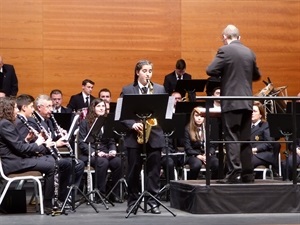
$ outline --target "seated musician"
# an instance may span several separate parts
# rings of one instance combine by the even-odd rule
[[[121,158],[117,156],[116,145],[114,138],[108,138],[102,137],[104,131],[102,127],[97,137],[97,143],[91,143],[91,166],[96,167],[97,165],[97,187],[102,195],[106,195],[107,173],[109,168],[111,170],[112,186],[116,184],[121,177],[122,173],[121,166]],[[88,143],[83,142],[87,135],[96,118],[100,116],[107,116],[106,102],[101,99],[97,98],[92,101],[90,106],[85,120],[81,121],[79,129],[79,135],[78,142],[81,153],[79,157],[81,159],[87,164],[88,162],[89,148]],[[119,191],[117,187],[111,196],[112,197],[111,201],[122,203],[118,195]]]
[[[68,186],[72,185],[72,158],[66,156],[62,157],[57,147],[66,146],[67,142],[65,141],[65,137],[60,137],[54,129],[55,126],[50,118],[51,118],[52,111],[53,107],[51,98],[47,95],[39,95],[35,101],[35,109],[34,114],[36,115],[35,118],[31,117],[32,114],[24,114],[28,121],[28,125],[34,130],[45,135],[45,138],[52,140],[54,145],[50,148],[45,149],[47,152],[47,154],[51,154],[56,160],[59,172],[59,189],[58,196],[55,196],[57,201],[55,202],[55,206],[61,207],[63,202],[66,200],[68,193]],[[30,97],[26,97],[26,95],[22,95],[17,98],[18,107],[21,111],[27,109],[25,108],[30,108],[32,113],[32,101]],[[75,185],[78,186],[81,180],[84,170],[84,164],[81,160],[77,160],[75,167]],[[23,138],[27,136],[30,131],[23,128],[24,124],[18,121],[17,126],[18,130]]]
[[[190,171],[188,175],[188,179],[197,180],[201,167],[206,164],[205,143],[205,119],[202,115],[204,108],[200,107],[195,107],[192,112],[190,118],[190,123],[186,126],[185,131],[184,142],[184,146],[187,157],[185,164],[189,165]],[[219,165],[218,159],[215,154],[216,145],[211,144],[209,149],[210,161],[210,168],[213,179],[217,178],[218,170],[218,163]]]
[[[54,192],[54,183],[55,163],[53,157],[45,154],[45,148],[43,144],[47,145],[48,147],[52,144],[48,141],[46,142],[44,138],[40,135],[36,138],[35,142],[30,143],[32,136],[31,134],[27,136],[23,137],[20,135],[14,123],[18,112],[18,109],[15,100],[4,97],[0,99],[0,149],[0,155],[4,172],[7,175],[14,173],[20,173],[30,171],[38,171],[44,175],[44,205],[46,214],[51,213],[52,209],[52,199]],[[22,107],[22,111],[33,109],[33,105],[31,101],[26,107]]]
[[[290,152],[287,156],[287,160],[282,161],[282,168],[281,166],[282,172],[282,176],[283,180],[292,180],[293,170],[293,157],[291,151]],[[296,144],[296,167],[299,167],[300,165],[300,140],[298,137]],[[297,182],[300,182],[300,179],[298,175],[297,180]],[[287,167],[288,165],[288,169]]]
[[[184,159],[184,155],[174,155],[174,153],[176,153],[180,152],[177,147],[179,146],[183,146],[183,143],[177,143],[179,142],[183,142],[181,138],[181,140],[170,138],[168,140],[168,148],[166,148],[166,145],[162,150],[162,152],[161,165],[164,171],[165,176],[167,172],[167,164],[168,166],[169,176],[169,180],[174,180],[175,178],[174,169],[183,166]],[[182,100],[181,94],[178,92],[174,92],[171,94],[175,99],[173,112],[175,112],[176,104],[177,102],[181,102]],[[170,154],[167,162],[166,154],[166,150]]]
[[[254,102],[253,107],[252,117],[251,136],[251,141],[255,141],[251,143],[253,156],[252,155],[252,159],[253,167],[255,168],[261,165],[268,167],[270,165],[274,165],[277,160],[279,151],[276,155],[273,152],[273,147],[277,146],[277,145],[265,142],[265,143],[254,142],[257,141],[273,141],[273,139],[270,135],[269,125],[267,121],[265,119],[265,111],[263,106],[262,103],[258,102]]]

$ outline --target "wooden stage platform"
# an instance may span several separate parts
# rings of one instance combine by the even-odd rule
[[[170,181],[170,203],[171,207],[191,213],[196,214],[223,214],[246,213],[300,213],[300,184],[295,185],[291,182],[287,182],[275,180],[255,180],[255,182],[251,184],[218,184],[213,180],[211,181],[211,185],[207,186],[204,180],[182,180],[178,181]]]

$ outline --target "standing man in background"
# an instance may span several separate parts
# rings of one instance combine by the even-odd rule
[[[18,92],[18,81],[17,76],[15,72],[14,66],[9,64],[4,64],[2,56],[0,54],[0,86],[1,92],[5,93],[5,96],[16,96]]]
[[[176,83],[177,85],[177,80],[191,80],[192,78],[192,76],[190,74],[186,73],[186,63],[183,59],[179,59],[176,63],[176,66],[175,70],[171,73],[165,76],[163,87],[164,85],[166,92],[170,95],[175,91]],[[180,92],[181,96],[185,96],[185,92]]]
[[[68,104],[67,107],[76,112],[84,108],[88,108],[93,99],[94,101],[95,97],[91,95],[93,88],[95,83],[92,81],[88,79],[86,79],[82,81],[82,92],[75,95],[72,95]]]
[[[253,96],[252,89],[252,81],[256,81],[260,79],[261,75],[256,64],[256,56],[251,50],[240,42],[240,34],[238,28],[233,25],[229,25],[223,30],[222,39],[224,45],[219,49],[215,58],[207,68],[206,73],[210,76],[221,77],[221,96]],[[221,106],[224,134],[225,141],[235,141],[235,143],[226,143],[226,149],[228,170],[225,179],[219,181],[219,183],[249,183],[254,182],[253,169],[251,160],[252,156],[252,152],[250,143],[237,143],[240,141],[250,141],[251,133],[251,121],[253,105],[253,100],[221,100]]]

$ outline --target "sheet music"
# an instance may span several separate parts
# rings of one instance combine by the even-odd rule
[[[173,110],[175,102],[175,97],[173,96],[169,96],[167,107],[166,111],[166,115],[165,118],[168,119],[172,119],[173,114]]]
[[[76,114],[73,119],[72,123],[67,135],[67,140],[70,140],[70,138],[74,132],[76,130],[74,129],[76,125],[77,127],[77,122],[80,116],[79,114]]]
[[[122,107],[123,98],[118,98],[117,101],[115,112],[115,116],[114,120],[116,121],[120,120],[121,113]]]

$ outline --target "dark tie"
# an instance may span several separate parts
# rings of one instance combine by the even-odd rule
[[[251,128],[254,128],[255,126],[255,124],[253,124],[252,123]]]
[[[87,95],[85,103],[88,108],[89,105],[89,97]]]
[[[142,89],[142,93],[145,94],[147,94],[148,90],[148,88],[147,87],[143,87]]]

